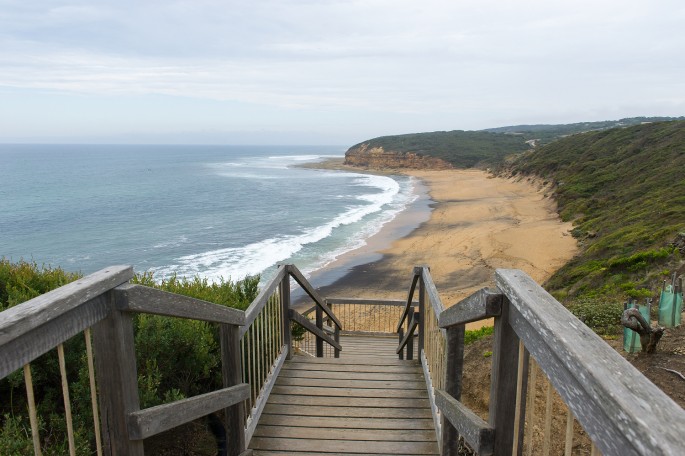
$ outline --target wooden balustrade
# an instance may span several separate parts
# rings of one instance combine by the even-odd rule
[[[99,408],[93,399],[94,417],[100,416],[98,454],[143,455],[143,439],[221,409],[226,412],[230,455],[248,455],[245,450],[285,360],[293,355],[290,324],[295,321],[310,333],[317,356],[323,356],[325,346],[335,355],[341,353],[340,332],[386,335],[399,332],[397,353],[410,361],[415,340],[428,391],[436,433],[443,454],[456,455],[460,438],[478,454],[545,454],[563,443],[565,455],[573,450],[575,429],[582,429],[592,441],[592,452],[608,455],[651,454],[678,454],[685,446],[685,438],[673,423],[685,422],[685,412],[524,273],[516,270],[497,270],[495,289],[483,289],[449,308],[444,308],[427,266],[413,269],[407,301],[383,301],[360,299],[323,299],[293,265],[282,265],[245,312],[127,282],[133,275],[130,267],[110,267],[1,313],[0,324],[0,379],[23,367],[36,455],[40,453],[30,362],[49,350],[58,349],[66,412],[70,408],[62,344],[75,335],[84,332],[89,356],[91,394],[94,399],[97,381]],[[223,389],[142,410],[139,405],[132,318],[138,312],[201,320],[220,325]],[[465,323],[494,317],[494,330],[489,412],[487,422],[461,403]],[[292,277],[314,301],[316,306],[301,315],[290,307],[290,281]],[[556,409],[565,421],[566,438],[552,439],[551,424]],[[544,416],[535,414],[537,396],[545,398]],[[534,424],[545,434],[534,438]],[[69,438],[69,452],[74,453],[73,437]],[[650,400],[636,400],[637,393]]]

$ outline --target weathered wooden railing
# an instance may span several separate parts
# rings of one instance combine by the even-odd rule
[[[227,436],[230,442],[229,454],[237,455],[245,452],[242,405],[249,394],[249,386],[241,382],[239,326],[244,324],[245,317],[242,311],[138,285],[127,284],[134,274],[129,266],[116,266],[105,269],[9,309],[0,314],[0,379],[23,366],[26,373],[31,373],[28,363],[57,346],[62,361],[61,344],[79,333],[92,327],[100,418],[100,431],[103,450],[106,454],[129,455],[143,455],[143,439],[220,410],[226,410],[228,427]],[[222,354],[223,389],[162,405],[140,410],[132,315],[139,312],[209,321],[220,324],[220,335]],[[38,428],[35,424],[35,413],[31,411],[32,431],[35,454],[41,454]],[[29,399],[33,396],[29,374],[26,383]],[[68,385],[64,382],[65,403],[68,403]],[[69,436],[70,453],[74,454],[73,437]],[[91,363],[91,393],[95,393]],[[97,417],[97,405],[94,401],[93,408]]]
[[[675,423],[685,422],[685,411],[681,408],[521,270],[496,270],[496,289],[483,289],[451,307],[443,310],[427,268],[415,268],[408,302],[419,284],[419,309],[412,318],[411,306],[407,305],[398,325],[398,332],[407,321],[418,330],[419,347],[429,389],[434,389],[435,403],[442,413],[436,431],[440,437],[442,455],[459,455],[458,442],[460,436],[477,455],[522,455],[525,444],[527,454],[549,454],[552,387],[568,408],[565,440],[556,435],[554,440],[563,441],[565,454],[572,454],[574,418],[592,440],[594,450],[606,455],[681,455],[685,447],[685,436]],[[495,317],[489,409],[487,422],[460,403],[463,363],[465,323]],[[531,438],[533,416],[526,416],[526,406],[533,402],[535,391],[535,373],[528,377],[529,367],[535,363],[549,380],[545,421],[547,436],[541,448],[533,448]],[[437,318],[438,328],[444,331],[444,351],[430,347],[431,322]],[[441,369],[429,359],[442,357]],[[408,345],[410,339],[405,333],[402,344]],[[533,397],[525,397],[529,388]],[[424,295],[429,296],[429,306]]]
[[[250,385],[250,394],[245,416],[245,441],[250,441],[267,400],[285,360],[293,356],[293,344],[290,327],[290,321],[297,322],[317,339],[317,350],[323,351],[323,341],[332,346],[337,352],[343,348],[323,330],[323,314],[339,332],[341,325],[331,310],[325,306],[325,301],[294,265],[280,265],[276,274],[265,286],[245,312],[245,325],[240,329],[243,366],[243,381]],[[317,323],[313,323],[290,307],[290,281],[292,277],[316,303]]]
[[[38,423],[33,402],[30,362],[47,351],[57,348],[62,373],[70,451],[74,454],[74,445],[62,343],[85,329],[91,380],[95,433],[98,454],[106,454],[142,455],[144,439],[222,409],[227,411],[229,454],[242,454],[253,433],[270,392],[284,362],[292,353],[290,322],[295,321],[317,337],[321,346],[325,341],[338,351],[343,348],[322,329],[323,314],[338,333],[342,326],[325,302],[294,265],[283,265],[250,305],[246,312],[127,282],[134,276],[129,266],[115,266],[98,272],[3,312],[0,319],[0,379],[24,365],[35,453],[40,454]],[[200,320],[219,324],[224,389],[140,411],[132,316],[135,312]],[[290,307],[290,281],[292,277],[317,304],[318,323],[314,325]],[[95,364],[90,354],[90,330],[92,326]],[[97,375],[99,409],[95,396]]]

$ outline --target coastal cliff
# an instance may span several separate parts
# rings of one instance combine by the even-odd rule
[[[431,169],[435,170],[452,169],[452,165],[446,161],[439,158],[419,154],[411,152],[399,152],[391,150],[385,150],[382,146],[374,147],[370,146],[369,143],[363,143],[352,147],[346,152],[344,164],[352,166],[361,167],[369,169]]]

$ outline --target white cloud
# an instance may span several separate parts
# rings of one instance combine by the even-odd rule
[[[656,110],[634,114],[670,114],[684,107],[685,60],[678,57],[685,46],[685,5],[679,2],[605,1],[442,1],[250,1],[202,1],[106,2],[0,2],[0,86],[8,90],[48,91],[89,96],[140,96],[157,95],[253,104],[265,109],[306,111],[358,111],[360,117],[376,117],[380,113],[416,116],[416,125],[435,123],[436,129],[492,126],[497,119],[545,121],[545,117],[585,115],[589,112],[615,112],[621,106]]]

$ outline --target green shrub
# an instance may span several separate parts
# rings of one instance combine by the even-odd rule
[[[472,343],[486,336],[493,334],[495,328],[491,326],[485,326],[475,330],[466,330],[464,338],[464,344],[467,345]]]
[[[585,298],[585,299],[575,301],[570,307],[571,312],[593,330],[600,335],[615,335],[620,333],[621,329],[620,319],[623,311],[623,304],[615,302],[608,302],[598,299]]]

